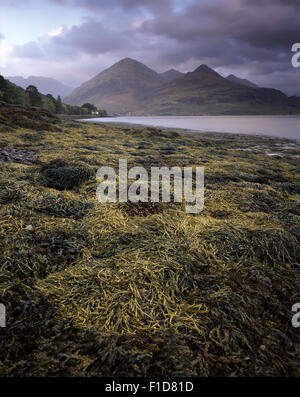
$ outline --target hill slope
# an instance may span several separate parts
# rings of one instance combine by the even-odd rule
[[[122,113],[133,112],[141,109],[141,104],[151,89],[162,84],[163,80],[159,74],[141,63],[135,60],[129,58],[125,58],[97,75],[83,84],[64,99],[65,102],[74,105],[80,105],[86,102],[92,103],[101,108],[105,108],[109,113]]]
[[[254,88],[260,88],[256,84],[246,79],[242,79],[232,74],[231,74],[227,76],[226,79],[233,82],[238,83],[242,85]]]

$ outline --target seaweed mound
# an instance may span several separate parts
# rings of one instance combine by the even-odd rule
[[[73,167],[69,166],[66,162],[60,159],[53,159],[49,164],[42,167],[41,172],[44,177],[42,182],[44,186],[52,188],[59,190],[71,190],[79,186],[85,182],[94,174],[93,170],[85,166]]]

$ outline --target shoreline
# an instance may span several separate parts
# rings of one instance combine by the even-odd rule
[[[97,121],[92,122],[87,119],[78,119],[79,118],[72,120],[85,123],[91,123],[95,125],[102,125],[119,127],[143,129],[144,128],[152,128],[170,132],[176,132],[180,134],[194,135],[201,134],[217,134],[237,136],[243,136],[260,137],[274,139],[286,140],[293,141],[299,144],[300,142],[300,138],[290,137],[286,137],[273,135],[269,135],[266,133],[237,132],[228,131],[219,131],[199,130],[190,128],[174,127],[168,127],[156,125],[152,125],[140,123],[132,123],[124,121],[115,121],[109,122],[103,121],[95,122]]]

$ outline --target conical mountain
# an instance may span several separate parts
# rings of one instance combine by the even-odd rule
[[[67,103],[77,105],[81,105],[86,102],[92,103],[98,107],[106,110],[110,113],[122,113],[133,112],[141,108],[141,102],[149,90],[162,84],[162,79],[159,74],[138,61],[128,58],[124,58],[86,82],[76,89],[68,96],[63,100]]]

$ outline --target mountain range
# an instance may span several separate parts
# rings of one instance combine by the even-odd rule
[[[46,95],[50,93],[52,95],[56,98],[59,96],[64,97],[70,94],[74,89],[74,87],[71,87],[64,84],[55,79],[47,77],[35,76],[29,76],[28,78],[24,78],[20,76],[12,76],[10,77],[6,77],[9,81],[25,89],[30,85],[36,86],[39,92]]]
[[[272,88],[261,88],[247,80],[231,75],[225,78],[206,65],[201,65],[193,71],[184,74],[172,69],[164,73],[158,73],[140,62],[126,57],[100,73],[77,88],[69,95],[64,98],[64,102],[74,105],[81,105],[86,102],[94,103],[97,107],[107,110],[109,114],[158,115],[218,115],[231,114],[235,115],[248,114],[300,114],[300,98],[295,96],[289,97],[280,91]]]

